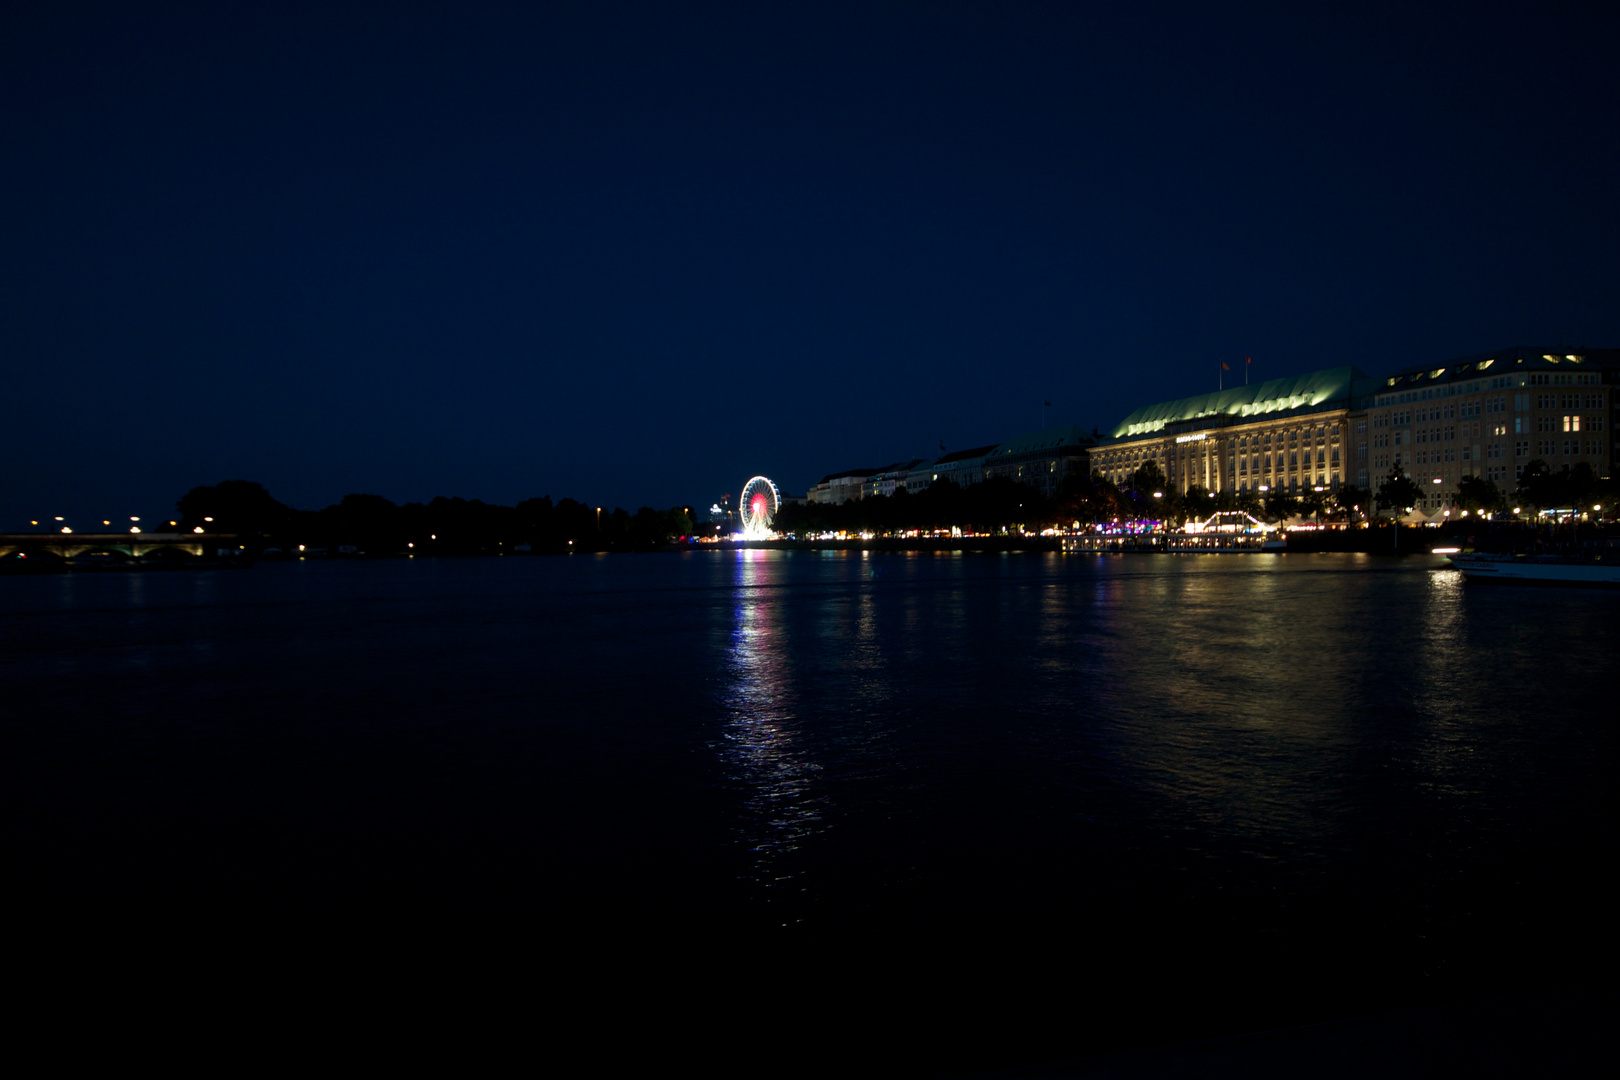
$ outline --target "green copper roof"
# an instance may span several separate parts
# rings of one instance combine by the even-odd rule
[[[992,448],[987,463],[993,463],[994,459],[1011,455],[1031,453],[1050,450],[1082,448],[1089,446],[1093,441],[1084,429],[1074,424],[1037,430],[1019,435]]]
[[[1357,367],[1345,366],[1315,372],[1289,379],[1279,379],[1161,403],[1137,409],[1117,425],[1110,434],[1115,438],[1152,434],[1170,425],[1220,416],[1239,417],[1278,415],[1293,411],[1306,411],[1336,404],[1349,405],[1354,383],[1370,378]]]

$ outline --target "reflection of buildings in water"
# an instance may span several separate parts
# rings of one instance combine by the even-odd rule
[[[738,551],[733,625],[729,658],[730,682],[723,699],[728,715],[719,750],[732,779],[748,788],[743,836],[754,855],[751,877],[767,899],[804,888],[789,856],[824,827],[814,779],[821,766],[806,760],[799,741],[798,722],[777,590],[784,569],[782,553],[756,550]]]
[[[1347,766],[1357,737],[1341,690],[1355,683],[1354,655],[1344,647],[1348,609],[1362,583],[1353,575],[1260,573],[1258,565],[1176,563],[1124,582],[1127,612],[1095,639],[1111,677],[1099,703],[1108,757],[1129,785],[1157,801],[1166,818],[1209,835],[1247,835],[1260,844],[1279,839],[1326,835],[1335,831],[1341,772]],[[1197,556],[1210,561],[1234,556]]]
[[[1426,726],[1419,759],[1429,782],[1443,787],[1451,783],[1465,764],[1456,752],[1467,745],[1463,734],[1477,716],[1489,714],[1490,679],[1481,679],[1477,654],[1469,642],[1462,574],[1453,572],[1429,572],[1421,604],[1415,606],[1420,635],[1414,655],[1423,672],[1421,682],[1422,692],[1411,696],[1411,715]]]

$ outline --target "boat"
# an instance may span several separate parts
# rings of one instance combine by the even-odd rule
[[[1467,553],[1447,554],[1447,561],[1464,575],[1465,580],[1521,584],[1611,588],[1620,588],[1620,557],[1605,559],[1601,556],[1585,557],[1579,555]]]

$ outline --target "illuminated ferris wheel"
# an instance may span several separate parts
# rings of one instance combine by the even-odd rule
[[[765,476],[755,476],[747,482],[742,491],[739,513],[744,539],[764,539],[769,535],[772,522],[780,507],[780,495],[773,482]]]

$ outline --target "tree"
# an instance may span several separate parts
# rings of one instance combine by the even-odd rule
[[[1127,479],[1127,486],[1139,495],[1152,498],[1155,492],[1163,493],[1167,485],[1166,477],[1155,460],[1149,460],[1132,472]]]
[[[1215,500],[1203,486],[1194,483],[1187,490],[1182,499],[1188,518],[1201,522],[1209,518],[1214,511],[1215,505]]]
[[[666,537],[676,537],[691,536],[695,531],[695,524],[689,507],[678,506],[670,508],[666,513],[665,532]],[[780,509],[786,509],[785,505]]]
[[[1265,503],[1265,515],[1267,520],[1279,523],[1297,515],[1299,511],[1299,501],[1285,490],[1277,489],[1270,494]]]
[[[1577,507],[1585,506],[1591,502],[1592,496],[1599,486],[1599,479],[1591,463],[1583,460],[1575,463],[1567,472],[1565,496],[1566,500]]]
[[[1407,512],[1416,505],[1423,495],[1422,489],[1400,470],[1399,466],[1392,466],[1390,472],[1379,489],[1376,499],[1379,510],[1394,510],[1398,516]]]
[[[1300,508],[1303,513],[1316,517],[1319,524],[1321,514],[1329,506],[1330,492],[1314,487],[1303,492],[1299,500]]]
[[[1539,509],[1555,506],[1564,501],[1562,476],[1554,472],[1544,460],[1534,459],[1525,465],[1516,485],[1516,496],[1520,502]]]
[[[187,532],[198,526],[210,532],[275,534],[286,528],[296,512],[271,497],[266,489],[258,483],[240,480],[227,480],[216,485],[194,487],[176,502],[179,530]]]
[[[1492,512],[1506,507],[1505,498],[1494,481],[1478,476],[1470,476],[1459,480],[1457,487],[1456,504],[1459,508],[1473,513]]]
[[[405,548],[404,519],[398,507],[385,497],[369,494],[347,494],[338,504],[320,511],[317,518],[322,537],[328,544],[353,545],[370,555]]]
[[[1347,484],[1340,487],[1334,494],[1334,501],[1340,511],[1347,515],[1353,523],[1357,515],[1365,515],[1372,505],[1372,494],[1367,488]]]

